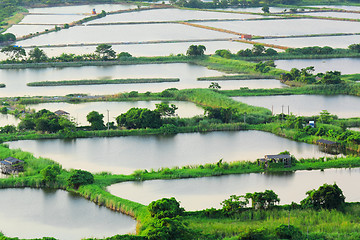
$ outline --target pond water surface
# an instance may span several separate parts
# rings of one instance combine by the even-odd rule
[[[56,7],[54,7],[32,8],[28,9],[30,13],[42,13],[63,14],[82,14],[87,13],[87,14],[91,13],[94,8],[97,12],[101,12],[103,10],[107,12],[137,8],[135,5],[127,4],[88,4],[86,5],[62,6]]]
[[[225,29],[235,31],[235,32],[251,34],[261,36],[282,36],[303,35],[310,34],[333,33],[353,33],[358,31],[355,29],[360,29],[360,22],[352,22],[327,20],[315,19],[280,19],[278,20],[268,20],[248,21],[240,22],[242,23],[232,21],[216,22],[206,22],[202,23],[202,25]]]
[[[347,202],[360,201],[360,193],[356,187],[354,187],[354,182],[360,181],[360,168],[352,169],[327,169],[323,171],[297,171],[293,173],[273,174],[260,174],[256,173],[215,177],[210,177],[191,179],[169,180],[156,180],[140,182],[128,182],[111,185],[108,189],[114,195],[144,204],[148,204],[152,201],[166,197],[175,197],[186,210],[199,210],[213,207],[217,208],[221,208],[220,203],[232,195],[243,195],[249,192],[255,192],[264,191],[268,189],[274,191],[280,197],[280,204],[289,204],[292,202],[299,202],[306,197],[306,192],[312,189],[317,189],[325,183],[330,184],[336,183],[342,190]]]
[[[0,114],[0,127],[2,127],[6,125],[14,125],[16,126],[20,121],[20,119],[15,117],[14,115],[8,114]]]
[[[295,48],[311,46],[321,46],[319,47],[329,46],[335,48],[348,48],[348,46],[355,43],[360,42],[360,35],[346,35],[342,36],[335,36],[313,37],[308,37],[286,38],[264,39],[255,40],[258,42],[273,44],[284,46],[293,47]]]
[[[305,68],[311,66],[315,67],[314,73],[318,73],[321,72],[325,73],[327,71],[339,71],[343,74],[351,74],[360,73],[360,58],[335,58],[331,59],[302,59],[282,60],[278,60],[274,61],[277,67],[278,68],[290,71],[293,68],[299,68],[297,69]]]
[[[327,17],[342,18],[355,19],[359,19],[360,17],[360,13],[356,13],[338,12],[310,12],[306,13],[296,13],[302,15],[316,16]]]
[[[246,103],[251,105],[264,107],[269,109],[273,109],[274,114],[278,114],[283,111],[286,115],[288,112],[288,105],[289,107],[289,112],[299,116],[309,116],[318,115],[322,110],[326,110],[332,114],[334,114],[341,118],[345,118],[360,117],[360,97],[353,96],[339,95],[328,96],[320,95],[287,95],[285,96],[261,96],[239,97],[234,97],[235,100]]]
[[[283,151],[287,150],[297,158],[307,158],[329,156],[320,151],[317,145],[302,143],[279,137],[269,133],[257,131],[235,131],[231,132],[189,133],[166,136],[135,136],[104,138],[92,138],[69,140],[51,139],[53,140],[30,140],[9,142],[10,149],[21,148],[22,150],[31,152],[38,156],[46,157],[54,160],[58,162],[65,168],[83,169],[88,171],[95,172],[107,171],[114,173],[130,173],[137,169],[157,169],[163,167],[170,167],[218,162],[221,159],[227,162],[242,160],[248,160],[253,161],[267,154],[277,154]]]
[[[32,105],[27,105],[27,107],[34,109],[38,111],[42,109],[47,109],[54,112],[60,109],[70,113],[71,118],[75,118],[74,121],[80,125],[89,125],[89,123],[86,119],[87,114],[92,111],[96,111],[104,115],[104,123],[107,123],[107,110],[109,110],[109,116],[110,122],[116,122],[115,118],[121,114],[127,111],[131,108],[135,107],[140,108],[147,108],[153,110],[155,109],[155,104],[161,103],[161,101],[132,101],[130,102],[91,102],[76,104],[72,104],[60,102],[52,103],[44,103]],[[204,114],[204,109],[195,105],[194,103],[188,102],[175,101],[173,102],[167,102],[170,104],[175,104],[178,108],[176,111],[177,116],[182,117],[191,117]]]
[[[118,234],[125,234],[135,232],[136,222],[130,217],[110,210],[104,207],[100,207],[84,198],[69,193],[61,190],[56,191],[25,188],[26,189],[4,189],[0,190],[0,220],[1,232],[8,237],[31,238],[53,237],[63,240],[78,240],[87,237],[95,237],[99,238],[108,237]]]
[[[147,21],[145,22],[162,21],[173,21],[196,20],[207,20],[214,19],[212,20],[223,19],[246,19],[259,18],[264,16],[259,15],[228,13],[217,12],[205,11],[185,10],[179,9],[155,9],[153,10],[142,11],[134,12],[117,14],[107,15],[106,17],[102,18],[89,22],[90,24],[97,23],[105,23],[128,22],[140,22]]]
[[[189,88],[206,88],[210,85],[211,81],[197,81],[197,77],[221,76],[226,74],[217,71],[208,69],[202,66],[182,63],[176,63],[172,64],[150,64],[128,65],[98,66],[70,67],[63,68],[15,69],[0,69],[0,75],[1,83],[6,84],[6,87],[0,89],[1,96],[23,96],[27,95],[32,96],[63,96],[70,93],[103,94],[112,94],[122,92],[138,91],[143,92],[149,91],[156,92],[160,92],[168,88],[176,88],[180,89]],[[73,80],[90,79],[116,79],[118,78],[180,78],[179,82],[152,83],[136,84],[117,84],[95,85],[64,86],[48,87],[29,87],[25,84],[29,82],[40,81]],[[220,81],[221,89],[234,89],[247,86],[250,88],[263,88],[280,87],[285,86],[277,80],[267,79],[263,80],[247,80]]]
[[[89,26],[77,26],[56,32],[53,32],[33,38],[17,42],[18,45],[25,46],[42,45],[65,44],[77,44],[90,43],[95,44],[106,43],[135,42],[163,40],[192,40],[196,41],[198,39],[221,39],[235,37],[232,34],[224,33],[188,26],[181,24],[130,24],[126,25]]]
[[[141,56],[168,56],[171,54],[175,55],[179,54],[183,54],[185,55],[190,45],[203,45],[206,47],[205,54],[214,54],[216,50],[221,49],[225,49],[229,50],[233,53],[237,53],[238,51],[243,49],[252,48],[252,45],[244,43],[233,41],[197,41],[197,42],[155,43],[129,44],[113,45],[112,48],[117,53],[123,52],[127,52],[136,57]],[[47,47],[41,48],[47,55],[49,57],[59,56],[63,53],[80,55],[94,53],[96,49],[96,46],[75,46],[73,47],[69,46],[67,47]],[[8,57],[4,54],[0,53],[0,59],[5,59]],[[27,48],[26,51],[29,51],[33,48]]]

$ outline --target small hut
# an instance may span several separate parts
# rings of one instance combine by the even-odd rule
[[[0,168],[2,173],[5,174],[14,174],[23,171],[23,167],[24,161],[18,159],[13,157],[9,157],[1,161],[0,162]]]
[[[265,163],[263,164],[265,165],[263,166],[268,167],[269,163],[283,163],[284,165],[284,167],[291,167],[291,156],[288,154],[280,154],[276,155],[265,155],[265,157],[260,159],[259,158],[259,162]]]
[[[316,145],[317,143],[320,147],[320,151],[321,150],[328,153],[338,154],[340,150],[340,143],[328,140],[322,139],[320,139],[316,141]]]
[[[54,112],[57,116],[66,116],[71,115],[69,113],[63,110],[58,110]]]

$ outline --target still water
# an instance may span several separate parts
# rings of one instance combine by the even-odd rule
[[[136,222],[130,217],[123,214],[112,211],[104,207],[100,207],[84,198],[69,193],[61,190],[47,190],[24,188],[26,189],[4,189],[0,190],[0,220],[1,232],[8,237],[31,238],[41,238],[45,236],[53,237],[63,240],[78,240],[87,237],[95,237],[99,238],[108,237],[118,234],[125,234],[135,232]]]
[[[200,11],[191,10],[173,9],[155,9],[153,10],[141,11],[118,14],[108,15],[106,17],[89,22],[92,23],[105,23],[128,22],[140,22],[147,21],[145,22],[164,21],[173,21],[196,20],[204,20],[235,19],[246,19],[259,18],[264,16],[247,14],[227,13],[222,12]]]
[[[288,38],[283,38],[267,39],[263,39],[255,40],[258,42],[278,45],[291,47],[296,48],[311,46],[321,46],[319,47],[329,46],[335,48],[348,48],[349,45],[360,42],[360,35],[348,35],[344,36],[332,36],[314,37],[310,37]]]
[[[233,53],[237,53],[238,51],[243,49],[252,48],[252,45],[244,43],[234,41],[226,40],[220,41],[208,41],[186,42],[153,43],[133,44],[129,44],[113,45],[112,49],[118,53],[123,52],[127,52],[136,57],[143,56],[165,56],[181,54],[185,55],[190,45],[203,45],[206,47],[205,54],[214,54],[216,50],[221,49],[225,49],[229,50]],[[80,55],[94,53],[96,49],[96,46],[68,46],[66,47],[51,47],[41,48],[46,54],[49,57],[59,56],[63,53]],[[0,59],[2,60],[7,58],[6,54],[0,53]],[[33,48],[27,48],[26,51],[28,52]]]
[[[87,114],[92,111],[96,111],[104,115],[104,123],[107,123],[107,109],[109,112],[109,122],[116,122],[115,118],[121,114],[127,111],[131,108],[135,107],[140,108],[147,108],[153,110],[156,108],[155,104],[161,103],[161,101],[132,101],[130,102],[90,102],[77,104],[73,104],[61,102],[51,103],[44,103],[33,105],[27,105],[27,107],[34,109],[38,111],[42,109],[47,109],[53,112],[60,109],[65,111],[69,113],[71,118],[80,125],[89,125],[89,123],[86,119]],[[191,117],[204,114],[204,109],[195,105],[194,103],[188,102],[175,101],[173,102],[167,102],[170,104],[175,104],[178,108],[175,112],[177,116],[182,117]]]
[[[118,25],[96,26],[77,26],[56,32],[53,32],[30,39],[16,42],[17,44],[23,46],[42,45],[65,44],[78,44],[89,43],[96,44],[105,43],[134,42],[165,40],[186,40],[209,39],[217,39],[235,37],[232,34],[224,33],[188,26],[181,24],[138,24]]]
[[[313,189],[317,189],[325,183],[330,184],[336,183],[342,190],[347,202],[360,201],[360,193],[353,183],[360,181],[360,168],[352,169],[327,169],[323,171],[297,171],[294,173],[272,174],[260,174],[256,173],[215,177],[208,177],[193,179],[167,180],[156,180],[141,182],[126,182],[113,185],[107,188],[111,193],[117,196],[145,204],[149,204],[152,201],[166,197],[174,197],[181,202],[181,206],[185,207],[186,210],[199,210],[213,207],[217,208],[221,208],[220,203],[231,195],[243,195],[249,192],[255,192],[264,191],[268,189],[272,190],[280,197],[280,204],[289,204],[294,201],[298,203],[306,197],[306,191]]]
[[[305,68],[311,66],[315,67],[315,73],[330,71],[339,71],[343,74],[351,74],[360,73],[360,58],[334,58],[332,59],[304,59],[282,60],[278,60],[274,61],[277,67],[278,68],[290,71],[293,68],[299,68],[297,69]]]
[[[0,95],[5,97],[12,96],[62,96],[71,93],[83,93],[95,95],[102,94],[112,94],[122,92],[138,91],[143,92],[149,91],[154,92],[160,92],[168,88],[176,88],[180,89],[191,88],[206,88],[210,85],[210,81],[197,81],[197,77],[221,76],[225,74],[218,71],[208,69],[202,66],[180,63],[173,64],[150,64],[128,65],[100,66],[71,67],[61,68],[21,69],[0,69],[0,75],[1,83],[6,84],[6,88],[0,88]],[[118,78],[180,78],[179,82],[150,83],[138,84],[117,84],[95,85],[66,86],[46,87],[29,87],[25,84],[29,82],[40,81],[73,80],[90,79],[116,79]],[[280,87],[284,86],[280,81],[271,79],[263,80],[233,80],[218,82],[223,89],[234,89],[246,86],[250,88],[267,88]]]
[[[355,19],[359,19],[360,17],[360,13],[355,13],[337,12],[315,12],[313,13],[300,13],[300,15],[307,15],[314,16],[327,17],[342,18]]]
[[[115,11],[120,10],[132,9],[137,8],[135,5],[127,4],[89,4],[87,5],[63,6],[55,7],[34,8],[28,9],[31,14],[40,13],[61,14],[83,14],[87,13],[87,14],[91,13],[94,8],[97,12],[101,12],[103,10],[107,12]]]
[[[266,20],[237,22],[232,21],[216,22],[206,22],[201,24],[203,25],[231,30],[236,32],[243,33],[251,34],[261,36],[283,36],[302,35],[309,34],[332,33],[353,33],[357,31],[360,27],[360,22],[352,22],[327,20],[315,19],[283,19],[279,20]]]
[[[9,142],[9,146],[13,149],[17,148],[34,153],[35,155],[50,158],[60,163],[65,168],[79,168],[93,172],[108,171],[114,173],[130,173],[137,169],[157,169],[163,167],[169,167],[219,162],[220,158],[227,162],[242,160],[248,160],[253,161],[267,154],[277,154],[283,151],[287,150],[297,158],[306,158],[328,156],[324,153],[320,152],[317,145],[302,143],[279,137],[270,133],[258,131],[233,131],[231,132],[189,133],[166,136],[135,136],[104,138],[91,138],[70,140],[32,140]]]
[[[323,96],[325,95],[288,95],[284,96],[262,96],[240,97],[234,97],[235,100],[251,105],[264,107],[269,109],[273,109],[274,114],[278,114],[282,112],[286,114],[288,113],[288,105],[289,107],[289,112],[295,115],[307,116],[318,115],[322,110],[326,110],[332,114],[334,114],[341,118],[346,118],[359,117],[360,113],[360,97],[343,95]]]
[[[0,127],[2,127],[6,125],[14,125],[16,126],[20,121],[20,119],[15,117],[14,115],[8,114],[0,114]]]

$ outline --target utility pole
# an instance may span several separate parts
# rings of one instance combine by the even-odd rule
[[[244,124],[246,124],[246,114],[248,113],[244,112]]]
[[[281,119],[283,122],[283,115],[284,115],[283,111],[284,105],[282,105],[281,108],[282,108]]]
[[[290,114],[289,109],[289,104],[288,107],[288,116]]]

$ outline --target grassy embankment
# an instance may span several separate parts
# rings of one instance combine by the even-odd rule
[[[145,83],[154,83],[173,82],[177,82],[181,80],[178,78],[140,78],[138,79],[105,79],[83,80],[75,80],[53,81],[47,81],[35,82],[27,83],[27,86],[35,87],[44,86],[56,86],[75,85],[92,85],[113,84],[124,84]]]

